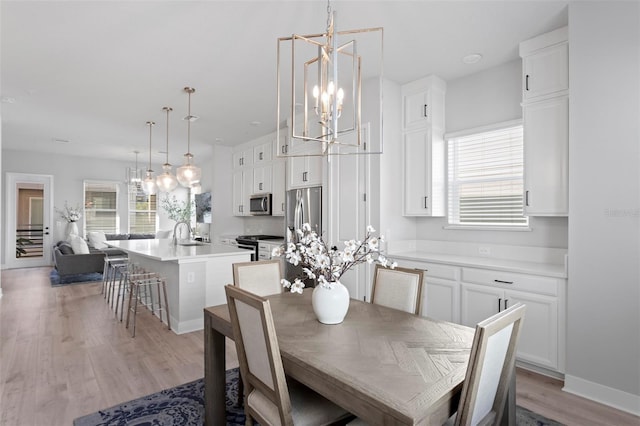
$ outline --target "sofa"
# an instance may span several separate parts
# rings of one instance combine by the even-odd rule
[[[104,268],[104,260],[105,256],[126,256],[126,252],[116,248],[112,248],[102,244],[97,244],[95,238],[89,238],[89,244],[79,236],[69,241],[59,241],[54,247],[54,265],[60,276],[97,272],[102,273]],[[155,234],[103,234],[106,241],[113,240],[144,239],[152,239],[156,237]],[[91,240],[99,247],[94,247]],[[101,236],[97,240],[104,240]]]

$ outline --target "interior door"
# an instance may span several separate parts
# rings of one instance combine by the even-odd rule
[[[53,177],[49,175],[39,175],[16,173],[7,173],[6,186],[6,200],[5,216],[7,220],[5,263],[8,268],[47,266],[52,265],[52,235],[51,224],[53,212],[53,198],[52,193]]]

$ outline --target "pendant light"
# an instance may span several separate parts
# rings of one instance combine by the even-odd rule
[[[145,178],[142,184],[142,187],[145,194],[149,195],[153,195],[156,193],[157,189],[155,181],[153,177],[153,171],[151,168],[151,152],[152,146],[151,148],[152,136],[152,127],[156,123],[152,121],[145,122],[149,127],[149,163]]]
[[[169,114],[173,109],[170,107],[163,107],[163,111],[165,111],[167,116],[166,125],[166,161],[163,167],[163,173],[156,177],[156,183],[159,191],[164,192],[171,192],[177,187],[178,183],[176,177],[172,174],[171,170],[172,166],[169,162]]]
[[[187,120],[188,128],[188,136],[187,140],[188,146],[187,152],[184,156],[185,160],[184,164],[178,168],[176,174],[178,182],[183,186],[189,188],[200,181],[201,177],[201,169],[193,164],[192,165],[193,156],[190,152],[190,132],[191,122],[195,120],[197,117],[191,115],[191,94],[195,92],[195,89],[190,87],[185,87],[184,90],[188,95],[189,99],[188,104],[188,115],[184,118]]]
[[[139,188],[142,182],[143,170],[139,169],[138,164],[138,157],[139,151],[134,149],[135,157],[136,155],[135,164],[135,168],[127,167],[126,172],[126,182],[130,187],[135,188]]]

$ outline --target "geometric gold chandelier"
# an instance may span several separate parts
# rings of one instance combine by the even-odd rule
[[[313,148],[302,150],[305,154],[299,154],[288,146],[278,149],[278,156],[382,153],[382,147],[383,27],[340,31],[336,29],[337,14],[328,2],[326,31],[321,34],[294,35],[278,38],[277,61],[277,140],[289,139],[288,145],[304,145]],[[377,142],[374,146],[365,147],[363,138],[362,111],[363,101],[370,112],[368,116],[380,130],[376,134]],[[282,127],[286,127],[286,138],[281,138]],[[363,91],[364,84],[367,90]]]

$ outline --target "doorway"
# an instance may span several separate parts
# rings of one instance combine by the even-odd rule
[[[52,239],[50,226],[53,213],[53,199],[52,195],[53,181],[53,176],[17,173],[6,173],[6,207],[5,216],[7,220],[5,250],[5,265],[9,268],[47,266],[51,265]]]

